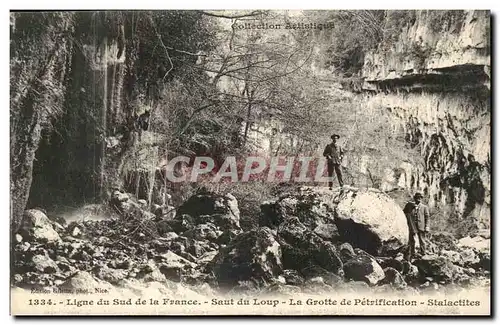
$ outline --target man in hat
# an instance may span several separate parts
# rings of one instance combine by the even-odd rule
[[[410,260],[415,254],[416,239],[418,239],[421,254],[426,255],[427,242],[430,228],[429,227],[429,220],[430,214],[428,206],[422,203],[423,195],[417,192],[414,196],[414,201],[407,203],[403,210],[407,219],[409,230],[409,247],[408,260]]]
[[[336,142],[340,137],[338,134],[334,134],[331,136],[332,142],[325,147],[323,154],[323,156],[327,158],[327,166],[329,181],[328,186],[329,184],[329,189],[332,189],[333,183],[333,171],[335,170],[339,183],[342,188],[343,182],[341,170],[341,164],[343,157],[344,152],[342,147]]]

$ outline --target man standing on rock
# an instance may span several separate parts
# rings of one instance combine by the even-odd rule
[[[418,237],[421,255],[425,255],[428,242],[429,226],[429,220],[430,214],[428,206],[422,203],[423,195],[417,192],[414,196],[414,202],[408,202],[403,210],[407,219],[409,230],[409,247],[408,260],[411,260],[415,254],[416,242],[415,237]]]
[[[333,184],[333,171],[335,170],[339,183],[342,188],[343,184],[343,180],[342,177],[341,168],[340,168],[344,153],[343,148],[335,142],[341,137],[337,134],[334,134],[331,136],[332,142],[325,147],[323,154],[323,156],[327,158],[327,166],[329,181],[328,186],[331,191]]]

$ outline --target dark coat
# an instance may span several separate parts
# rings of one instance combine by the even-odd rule
[[[408,202],[403,210],[407,218],[408,226],[411,233],[415,233],[429,230],[429,222],[430,212],[428,206],[422,203],[418,204],[418,205],[414,202]]]
[[[338,144],[329,143],[325,148],[323,154],[323,156],[327,157],[329,163],[337,164],[339,165],[341,164],[344,152],[343,148]]]

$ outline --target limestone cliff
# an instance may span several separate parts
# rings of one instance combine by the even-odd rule
[[[475,228],[489,228],[490,208],[490,178],[491,174],[490,137],[491,122],[490,107],[490,17],[488,11],[466,11],[440,16],[428,11],[417,11],[413,23],[403,28],[397,39],[388,50],[381,47],[366,55],[362,75],[364,79],[363,92],[360,96],[364,107],[389,113],[391,126],[395,133],[400,132],[404,134],[406,145],[417,149],[424,163],[418,165],[411,161],[394,162],[394,166],[388,166],[384,187],[388,189],[398,186],[414,191],[423,191],[428,198],[431,207],[449,217],[456,217],[458,223],[466,219],[468,226],[462,231],[469,231]],[[470,228],[470,220],[474,220],[474,226]],[[441,17],[437,22],[435,16]]]

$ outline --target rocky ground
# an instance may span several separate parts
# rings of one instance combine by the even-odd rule
[[[488,236],[467,237],[458,240],[445,233],[432,234],[432,252],[409,262],[404,259],[408,233],[405,216],[398,205],[385,194],[375,190],[360,190],[352,188],[331,191],[313,188],[304,188],[284,194],[275,201],[262,203],[259,228],[244,232],[239,225],[240,215],[237,200],[230,194],[223,196],[207,193],[197,193],[176,209],[168,206],[152,208],[153,212],[147,210],[144,201],[134,199],[131,195],[116,191],[109,203],[110,218],[106,220],[77,221],[66,224],[64,219],[56,219],[39,210],[26,210],[21,228],[13,236],[13,253],[12,286],[20,288],[63,288],[91,290],[95,287],[127,288],[139,294],[138,288],[158,283],[171,289],[180,286],[201,294],[231,294],[279,293],[285,294],[330,292],[340,290],[355,292],[362,290],[391,291],[414,293],[489,285],[490,257],[490,245]]]

